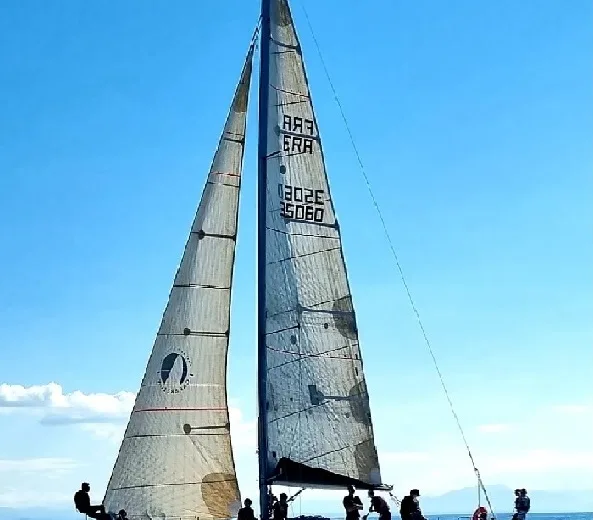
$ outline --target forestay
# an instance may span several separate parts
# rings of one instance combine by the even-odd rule
[[[267,145],[268,164],[267,168],[266,255],[265,281],[266,285],[267,411],[268,437],[267,469],[269,483],[315,487],[341,487],[351,483],[361,487],[381,487],[381,479],[355,318],[342,250],[339,230],[327,180],[319,132],[312,104],[300,46],[286,0],[272,0]]]
[[[110,513],[124,508],[130,517],[171,519],[176,518],[224,519],[236,516],[240,501],[231,445],[226,390],[226,372],[229,335],[231,286],[236,242],[239,196],[253,49],[253,44],[250,49],[202,196],[147,367],[107,489],[104,504]]]

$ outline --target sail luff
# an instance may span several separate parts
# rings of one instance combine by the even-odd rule
[[[226,374],[230,321],[230,302],[238,218],[239,197],[244,148],[247,109],[254,45],[252,41],[209,173],[146,369],[104,498],[105,507],[113,513],[125,508],[130,518],[202,518],[214,520],[232,518],[241,504],[230,437]]]
[[[262,0],[261,7],[260,70],[259,85],[258,188],[257,220],[258,226],[257,284],[257,348],[258,370],[258,438],[259,490],[260,510],[261,520],[269,520],[269,501],[267,489],[268,463],[268,456],[267,389],[266,311],[266,266],[267,204],[268,120],[269,90],[269,58],[271,33],[270,28],[270,0]]]

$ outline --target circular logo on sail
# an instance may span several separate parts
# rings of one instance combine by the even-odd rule
[[[189,356],[183,352],[171,352],[163,359],[159,373],[159,384],[162,390],[168,393],[174,394],[182,391],[189,385],[190,379],[194,375],[190,372],[190,368]]]

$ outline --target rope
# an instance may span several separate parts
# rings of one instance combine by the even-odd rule
[[[287,502],[290,502],[296,499],[306,488],[302,488],[294,494],[289,498],[288,497]]]
[[[397,507],[401,506],[401,502],[390,490],[388,493],[390,497]]]
[[[492,514],[492,518],[496,518],[486,489],[480,475],[459,418],[455,410],[454,406],[438,364],[425,328],[406,280],[398,255],[376,198],[349,125],[346,116],[331,78],[306,9],[303,2],[300,2],[323,68],[347,131],[363,177],[372,201],[382,225],[383,231],[394,259],[403,285],[412,309],[414,313],[425,343],[437,373],[452,414],[462,438],[476,476]]]

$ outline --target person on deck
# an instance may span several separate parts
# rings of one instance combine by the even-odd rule
[[[412,489],[409,495],[404,497],[401,502],[400,511],[400,515],[402,520],[423,520],[424,518],[421,512],[418,499],[420,493],[418,489]]]
[[[237,520],[255,520],[254,510],[252,508],[252,501],[247,497],[244,502],[244,507],[240,508],[238,512]]]
[[[517,520],[525,520],[526,515],[530,509],[530,499],[527,495],[526,489],[521,489],[514,491],[517,497],[515,501],[515,505]]]
[[[515,505],[514,509],[516,510],[519,502],[520,493],[520,489],[516,489],[514,490],[515,500]]]
[[[343,501],[343,505],[346,511],[346,520],[358,520],[360,517],[360,510],[364,509],[360,498],[354,494],[355,490],[354,486],[350,485],[347,487],[348,495],[344,497]]]
[[[273,507],[272,516],[273,520],[287,520],[288,512],[288,507],[287,496],[284,492],[279,495],[279,500],[275,503]]]
[[[369,509],[369,513],[374,512],[379,513],[379,520],[391,520],[391,514],[390,509],[386,501],[382,497],[374,495],[374,491],[372,489],[367,492],[371,501],[371,505]]]
[[[75,507],[80,513],[94,519],[106,518],[105,510],[103,505],[91,505],[89,493],[90,489],[90,485],[84,481],[81,485],[81,489],[75,493],[74,498]]]

